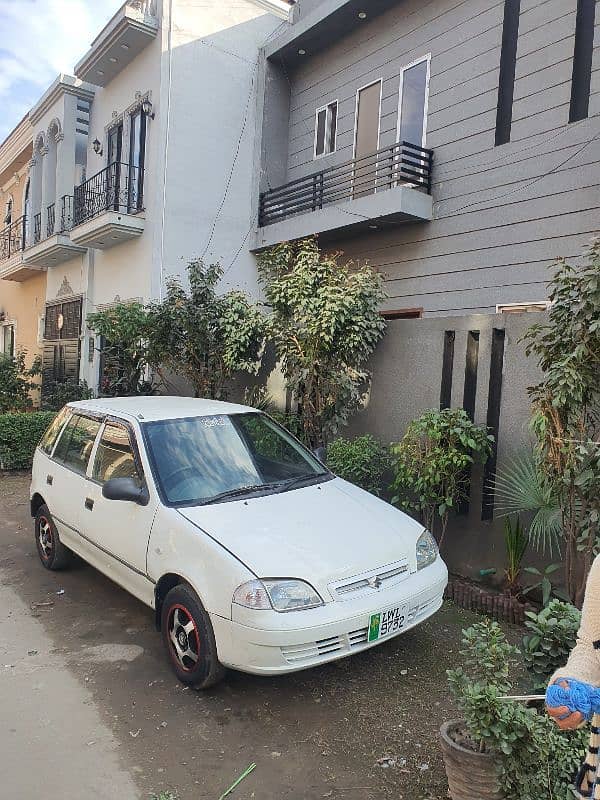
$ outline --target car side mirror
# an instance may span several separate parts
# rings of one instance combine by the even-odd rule
[[[325,463],[326,457],[326,448],[322,446],[320,446],[313,449],[313,453],[319,461]]]
[[[133,478],[127,477],[111,478],[105,482],[102,488],[102,495],[107,499],[112,500],[133,502],[137,504],[145,506],[149,501],[149,493],[145,486],[140,487]]]

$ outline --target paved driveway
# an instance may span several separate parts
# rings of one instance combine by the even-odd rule
[[[183,800],[216,799],[252,761],[258,766],[233,795],[236,799],[299,800],[311,798],[443,800],[447,790],[435,736],[440,723],[449,713],[444,671],[455,662],[461,627],[471,622],[472,616],[449,607],[418,629],[366,653],[314,670],[274,679],[231,673],[220,686],[205,694],[186,689],[170,674],[151,611],[82,561],[63,573],[50,573],[39,565],[28,508],[28,476],[0,474],[0,784],[10,800],[89,800],[135,800],[169,788]]]

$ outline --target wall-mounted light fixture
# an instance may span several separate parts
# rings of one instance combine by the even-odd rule
[[[101,156],[103,154],[102,145],[100,141],[96,138],[93,142],[92,145],[93,149],[96,154]]]
[[[155,117],[155,113],[153,113],[153,107],[152,103],[149,98],[145,98],[142,102],[141,107],[144,114],[152,119],[156,118]]]

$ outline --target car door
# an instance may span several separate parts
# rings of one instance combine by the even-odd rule
[[[154,585],[147,576],[146,553],[157,502],[152,492],[150,502],[144,506],[130,501],[110,500],[102,495],[102,486],[111,478],[131,478],[141,486],[146,482],[133,428],[122,420],[106,419],[100,434],[88,475],[87,489],[81,505],[82,515],[81,534],[95,553],[90,556],[109,577],[145,602],[151,605],[153,601]]]
[[[81,554],[81,543],[79,539],[79,533],[81,521],[81,509],[86,490],[86,472],[97,434],[101,426],[101,420],[84,414],[74,413],[63,429],[54,449],[51,461],[47,465],[46,483],[49,488],[49,507],[61,539],[65,545]]]

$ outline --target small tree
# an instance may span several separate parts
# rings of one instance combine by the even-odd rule
[[[271,328],[287,385],[298,400],[306,441],[313,447],[320,446],[333,437],[360,405],[369,376],[364,365],[384,333],[385,323],[378,309],[385,296],[380,274],[366,263],[340,262],[340,254],[321,253],[315,237],[279,245],[265,251],[259,258],[259,269],[268,303],[272,309]]]
[[[401,442],[391,447],[395,477],[391,488],[396,494],[392,501],[406,511],[417,513],[426,527],[437,536],[440,547],[443,543],[450,512],[457,509],[462,502],[468,499],[469,489],[469,469],[476,460],[484,462],[490,456],[493,437],[488,435],[486,430],[474,424],[463,409],[427,410],[418,418],[410,423]]]
[[[38,387],[33,379],[41,373],[41,361],[37,356],[30,367],[26,367],[26,350],[20,350],[12,357],[0,353],[0,413],[11,411],[23,411],[31,407],[30,391]]]
[[[252,304],[241,291],[231,291],[223,295],[217,295],[216,287],[223,274],[221,266],[217,264],[207,266],[199,259],[188,264],[189,292],[184,288],[178,278],[173,277],[168,280],[165,300],[148,306],[148,360],[161,375],[167,370],[188,380],[193,385],[195,397],[224,398],[227,382],[239,371],[256,374],[260,366],[260,356],[266,333],[266,322],[258,307]]]
[[[534,353],[543,372],[542,380],[528,390],[533,404],[532,426],[537,442],[536,454],[544,475],[559,503],[565,540],[565,585],[570,598],[578,607],[582,604],[586,578],[595,552],[600,548],[600,241],[594,241],[582,267],[576,268],[561,260],[551,283],[549,323],[533,325],[526,334],[527,354]]]
[[[103,382],[100,388],[100,393],[111,396],[146,394],[151,388],[145,377],[148,364],[148,346],[149,324],[147,311],[140,302],[118,304],[102,311],[91,314],[87,319],[88,327],[102,337],[101,350],[106,366]]]

